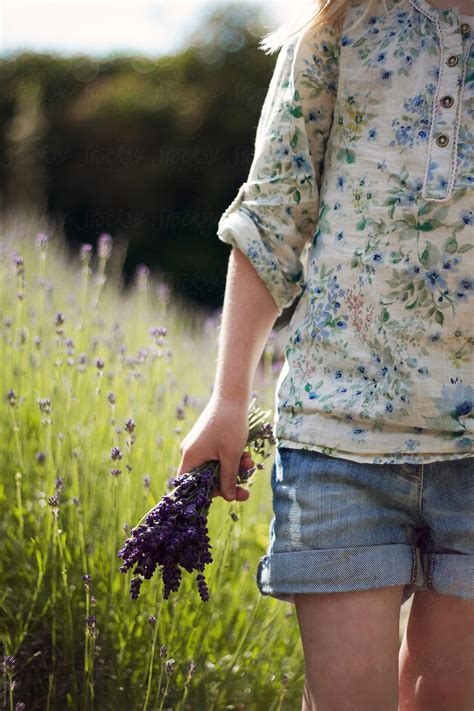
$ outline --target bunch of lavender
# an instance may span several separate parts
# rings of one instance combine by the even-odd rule
[[[207,525],[208,512],[213,499],[213,492],[219,483],[220,463],[216,460],[211,460],[175,477],[169,485],[174,488],[159,501],[140,521],[133,529],[118,554],[124,561],[119,570],[125,573],[135,566],[130,585],[130,594],[132,599],[138,598],[143,580],[151,578],[157,567],[161,567],[164,600],[169,597],[169,593],[179,589],[183,568],[189,572],[198,571],[196,579],[200,596],[203,601],[209,600],[209,593],[203,571],[206,564],[213,561]],[[264,457],[271,453],[265,451],[266,443],[273,445],[275,441],[271,424],[265,421],[270,413],[255,406],[255,397],[250,404],[248,414],[249,433],[246,447],[252,448],[255,453]],[[255,470],[253,467],[245,472],[239,472],[238,484],[246,483]]]

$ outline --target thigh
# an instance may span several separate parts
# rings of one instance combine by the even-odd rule
[[[452,595],[444,595],[429,590],[415,593],[400,651],[400,711],[408,711],[413,708],[434,708],[455,709],[461,711],[474,709],[474,600],[465,600]]]
[[[398,702],[399,617],[404,585],[399,585],[379,589],[347,592],[309,594],[298,594],[294,596],[305,659],[305,701],[306,711],[317,708],[347,708],[363,708],[367,711],[384,709],[396,711]]]

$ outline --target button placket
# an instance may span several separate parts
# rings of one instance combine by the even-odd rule
[[[425,174],[421,194],[424,199],[434,201],[442,201],[448,199],[452,193],[455,175],[457,135],[459,129],[463,58],[462,36],[458,27],[433,18],[435,23],[440,43],[440,65],[428,145],[428,150]]]

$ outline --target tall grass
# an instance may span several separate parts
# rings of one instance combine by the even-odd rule
[[[7,216],[1,226],[0,249],[1,382],[0,463],[1,586],[0,591],[1,654],[13,656],[4,663],[1,704],[7,709],[74,709],[201,709],[299,709],[303,679],[303,659],[293,606],[260,595],[254,578],[258,559],[266,550],[271,513],[270,462],[256,475],[248,502],[213,501],[208,522],[214,561],[206,570],[211,600],[202,603],[193,577],[185,574],[180,591],[162,602],[160,575],[144,583],[139,600],[129,599],[129,575],[120,574],[117,553],[128,531],[163,494],[180,461],[179,444],[208,400],[214,373],[219,315],[202,313],[170,297],[169,290],[142,269],[131,289],[122,291],[105,244],[102,257],[70,255],[60,227],[49,227],[47,245],[38,238],[40,219],[26,213],[20,217]],[[274,382],[271,353],[268,349],[256,382],[259,406],[272,408]],[[111,459],[112,447],[121,451]]]

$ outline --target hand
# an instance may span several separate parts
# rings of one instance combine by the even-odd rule
[[[246,489],[237,485],[237,476],[240,469],[246,470],[254,466],[254,462],[249,451],[243,451],[248,439],[248,403],[241,401],[217,399],[211,398],[195,423],[180,445],[181,461],[176,475],[188,472],[193,468],[210,460],[218,460],[220,464],[220,479],[219,486],[213,491],[213,497],[221,496],[228,501],[236,500],[244,501],[249,498],[250,492]]]

